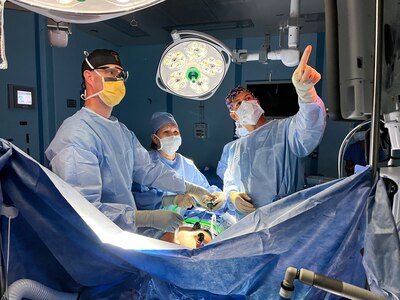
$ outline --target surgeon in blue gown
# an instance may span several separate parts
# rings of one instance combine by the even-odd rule
[[[267,120],[258,101],[252,93],[240,86],[230,91],[226,99],[231,118],[247,129],[250,133],[246,136],[241,138],[234,144],[233,157],[224,176],[224,191],[236,210],[238,219],[258,208],[298,191],[304,187],[304,164],[303,159],[315,149],[321,141],[325,127],[326,117],[324,104],[317,94],[314,87],[321,77],[319,73],[307,64],[312,47],[307,45],[297,69],[293,72],[292,81],[297,91],[299,102],[299,110],[297,114],[291,117],[283,119]],[[284,105],[284,98],[281,103]]]
[[[223,181],[224,179],[224,175],[229,163],[229,160],[232,158],[233,154],[234,145],[237,140],[236,138],[235,140],[228,142],[223,148],[223,150],[219,161],[218,162],[217,166],[216,173]],[[245,136],[249,133],[245,127],[242,126],[241,127],[237,121],[235,124],[236,128],[235,129],[235,136],[238,138]]]
[[[133,182],[158,188],[176,193],[195,197],[200,205],[206,206],[209,201],[214,198],[206,189],[184,181],[183,177],[164,164],[152,160],[147,151],[140,143],[134,134],[112,114],[113,107],[119,104],[125,95],[125,84],[128,74],[123,68],[120,58],[117,52],[107,49],[98,49],[89,54],[86,52],[81,68],[83,80],[83,93],[82,97],[85,101],[84,107],[63,122],[46,151],[46,163],[52,171],[75,188],[89,201],[109,218],[123,229],[137,232],[139,228],[154,228],[161,231],[173,231],[182,224],[182,218],[179,214],[163,210],[137,210],[131,188]]]
[[[198,169],[192,160],[177,152],[182,142],[180,131],[177,123],[172,114],[165,112],[155,112],[151,118],[151,130],[152,128],[150,157],[156,162],[161,162],[169,168],[176,171],[180,175],[188,182],[191,182],[208,190],[215,197],[208,210],[212,211],[216,211],[225,205],[225,197],[223,192],[216,186],[210,185],[206,178]],[[134,184],[133,188],[137,209],[144,209],[174,208],[179,207],[182,215],[185,215],[186,209],[194,207],[191,211],[195,211],[198,205],[192,197],[169,192],[164,189],[160,189]]]

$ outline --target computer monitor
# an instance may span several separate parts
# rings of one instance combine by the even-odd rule
[[[10,84],[8,86],[8,92],[9,108],[24,108],[24,109],[28,108],[33,109],[36,107],[36,104],[35,89],[32,87],[23,86]]]
[[[247,82],[246,88],[253,93],[255,97],[259,100],[261,106],[265,112],[264,115],[268,118],[284,118],[290,116],[295,115],[299,109],[298,100],[298,96],[294,87],[291,81],[259,81],[255,82]]]

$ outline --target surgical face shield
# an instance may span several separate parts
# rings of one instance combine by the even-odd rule
[[[162,138],[159,138],[156,134],[155,136],[159,139],[160,143],[160,148],[157,150],[160,150],[164,152],[169,155],[173,155],[179,148],[181,144],[182,140],[180,135],[175,136],[171,136]]]
[[[240,125],[256,125],[260,117],[264,112],[264,111],[259,105],[257,100],[249,100],[241,102],[240,107],[236,110],[235,114],[236,113],[239,119],[238,121]]]

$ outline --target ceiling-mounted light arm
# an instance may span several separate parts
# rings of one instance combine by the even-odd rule
[[[231,57],[232,56],[232,52],[228,46],[227,46],[221,41],[210,35],[206,34],[202,32],[190,30],[182,30],[180,31],[174,30],[170,33],[173,39],[173,41],[177,41],[183,38],[194,37],[201,38],[210,42],[217,46],[218,46]]]
[[[279,45],[281,48],[281,39],[285,30],[288,30],[288,49],[280,49],[272,51],[270,50],[269,39],[269,35],[267,35],[268,39],[261,47],[259,53],[248,53],[245,49],[237,50],[233,50],[232,55],[232,61],[236,63],[241,63],[249,61],[258,61],[261,63],[268,63],[269,60],[280,60],[285,66],[292,67],[296,66],[298,64],[300,57],[300,53],[298,49],[299,39],[299,14],[300,16],[299,9],[300,5],[299,0],[291,0],[290,7],[290,18],[284,22],[282,22],[280,26]]]
[[[236,63],[241,63],[251,61],[258,61],[261,63],[268,63],[269,60],[280,60],[285,66],[292,67],[296,66],[299,62],[300,54],[299,50],[295,49],[281,49],[270,51],[266,48],[261,48],[259,53],[247,53],[247,50],[242,49],[240,50],[233,50],[232,55],[232,61]]]
[[[72,34],[71,28],[71,24],[66,22],[58,21],[52,19],[48,19],[47,22],[47,28],[50,30],[58,30],[65,31],[69,34]]]
[[[300,29],[298,24],[298,20],[300,16],[300,0],[291,0],[290,7],[290,16],[288,28],[288,48],[291,49],[298,49],[299,37],[299,31]]]
[[[8,67],[8,65],[5,53],[5,49],[4,30],[4,6],[5,0],[0,0],[0,69],[7,69]]]
[[[281,49],[269,52],[267,56],[269,60],[281,60],[283,64],[290,67],[294,67],[298,64],[300,57],[300,53],[298,49],[299,43],[299,32],[300,28],[299,24],[300,8],[300,0],[291,0],[290,7],[290,17],[285,24],[280,26],[280,33],[286,29],[288,30],[288,49]]]
[[[220,41],[212,36],[201,32],[188,30],[177,31],[175,30],[171,32],[173,41],[162,54],[158,67],[156,77],[156,82],[160,89],[178,96],[185,98],[197,100],[205,100],[211,97],[220,85],[226,74],[231,61],[237,63],[241,63],[249,61],[258,61],[261,63],[268,63],[269,60],[280,60],[285,65],[289,67],[293,67],[297,65],[300,59],[300,53],[298,49],[299,29],[298,23],[299,9],[299,0],[291,0],[289,28],[288,49],[280,49],[270,52],[269,34],[266,38],[266,42],[261,47],[259,53],[248,53],[247,50],[232,50]]]

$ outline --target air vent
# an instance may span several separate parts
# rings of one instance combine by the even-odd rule
[[[325,20],[325,14],[323,13],[310,13],[308,14],[302,14],[301,17],[303,17],[305,22],[324,22]]]
[[[110,20],[104,21],[105,24],[116,30],[121,33],[122,33],[131,37],[141,37],[148,36],[148,34],[136,26],[132,26],[129,22],[124,20],[120,18],[116,18]]]
[[[136,26],[132,26],[129,21],[127,21],[121,18],[117,18],[105,21],[91,24],[81,24],[77,25],[79,29],[86,32],[99,38],[110,42],[118,46],[122,46],[127,44],[127,41],[133,41],[132,37],[133,38],[137,38],[149,36],[145,31]]]
[[[249,28],[254,27],[252,20],[248,19],[246,20],[233,21],[213,22],[202,23],[188,24],[184,24],[180,25],[163,27],[167,32],[170,32],[175,29],[178,30],[188,29],[193,30],[205,32],[203,31],[212,31],[223,30],[238,29]]]

